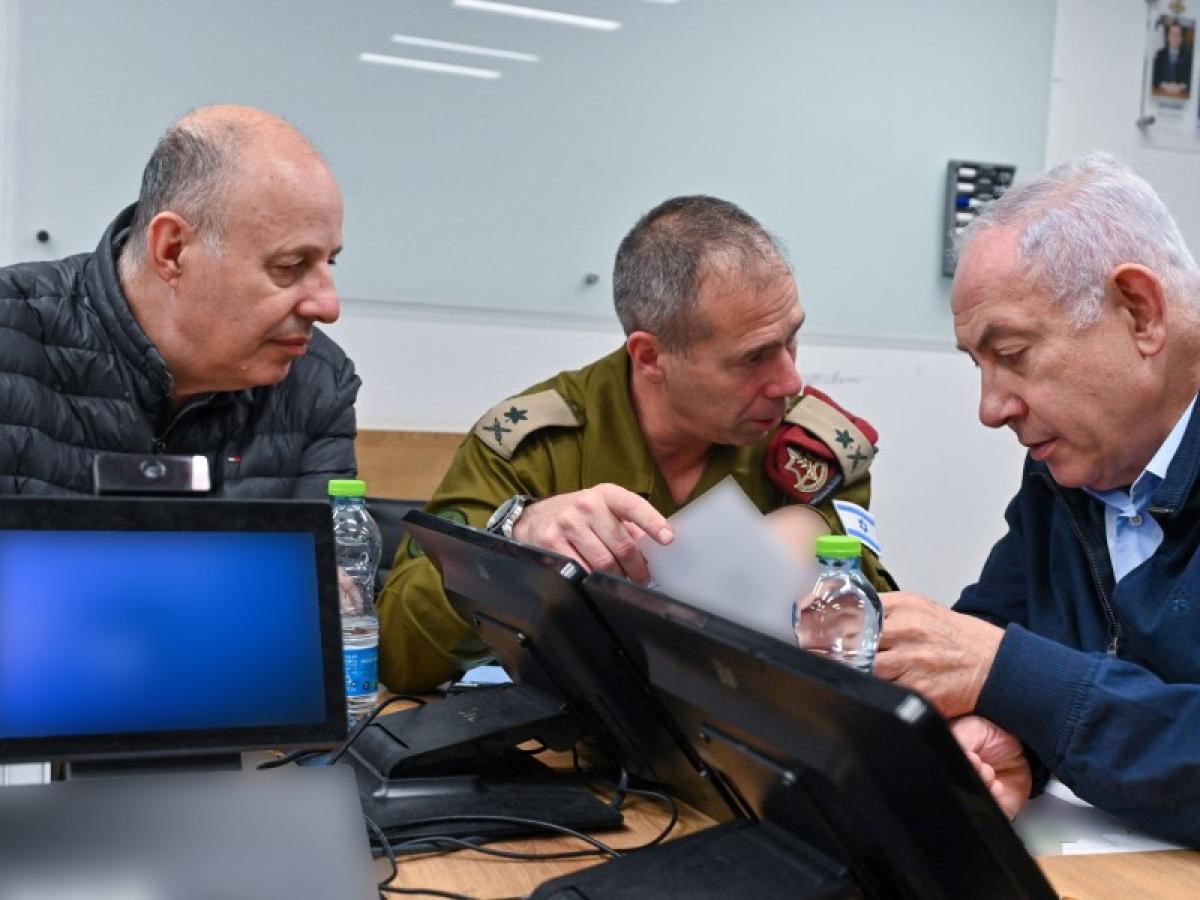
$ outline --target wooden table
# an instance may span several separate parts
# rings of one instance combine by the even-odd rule
[[[1045,856],[1038,858],[1038,864],[1063,900],[1115,900],[1122,898],[1192,898],[1200,896],[1200,852],[1189,850],[1164,851],[1065,856]]]

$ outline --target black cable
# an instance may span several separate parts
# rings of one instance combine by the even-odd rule
[[[596,849],[568,851],[555,851],[546,853],[506,850],[487,846],[478,842],[489,838],[461,838],[448,835],[432,835],[427,837],[417,838],[393,845],[393,851],[397,853],[419,852],[442,853],[458,850],[470,850],[486,855],[515,860],[534,861],[582,858],[597,855],[602,852]]]
[[[578,744],[572,746],[572,763],[575,773],[590,787],[595,789],[593,781],[598,781],[603,785],[614,791],[614,795],[608,804],[612,809],[619,810],[622,806],[629,787],[629,774],[624,766],[619,766],[620,780],[616,786],[608,785],[601,779],[596,779],[592,773],[584,770],[580,763],[578,751]]]
[[[541,820],[513,816],[475,815],[459,815],[439,816],[413,820],[406,822],[405,827],[424,825],[463,822],[489,822],[521,825],[532,828],[567,835],[581,840],[595,848],[591,853],[600,852],[614,858],[618,858],[621,854],[605,843],[585,833],[569,827]],[[410,845],[416,841],[429,839],[413,839],[405,842],[402,846]]]
[[[679,815],[679,809],[675,799],[666,793],[644,788],[636,788],[626,785],[623,790],[629,794],[648,797],[661,801],[666,804],[670,811],[670,815],[666,824],[656,837],[645,843],[631,847],[615,848],[620,854],[628,854],[652,847],[664,841],[678,823]],[[616,790],[617,786],[600,779],[592,779],[599,785],[610,790]],[[587,778],[586,773],[579,773]]]
[[[578,837],[593,845],[593,849],[544,853],[506,850],[484,846],[481,842],[498,837],[461,838],[448,835],[432,835],[408,839],[396,844],[383,837],[379,838],[383,852],[447,852],[451,850],[472,850],[485,855],[518,860],[553,860],[582,858],[603,853],[615,857],[653,847],[663,842],[678,823],[679,809],[674,799],[663,792],[628,786],[626,773],[624,790],[630,794],[649,797],[664,802],[671,812],[668,822],[654,838],[642,844],[629,847],[615,848],[572,829],[542,821],[499,816],[450,816],[433,818],[410,824],[424,824],[453,821],[498,821],[532,825]],[[595,779],[602,786],[611,789],[617,787],[599,779]],[[588,774],[582,771],[578,773],[587,779]]]
[[[370,817],[363,815],[365,821],[378,840],[389,863],[390,871],[389,875],[377,885],[380,896],[380,900],[384,900],[384,893],[443,897],[452,900],[473,900],[470,896],[434,889],[397,887],[390,884],[398,875],[398,863],[394,852],[382,829]]]
[[[613,810],[619,810],[622,806],[629,790],[629,775],[627,770],[623,767],[620,768],[620,780],[616,788],[612,799],[610,800],[609,805]]]
[[[668,806],[671,812],[668,822],[656,837],[645,843],[637,846],[626,848],[619,848],[620,853],[630,853],[649,848],[663,842],[678,823],[679,813],[678,803],[672,797],[665,793],[643,788],[634,788],[630,787],[626,790],[632,794],[650,797],[665,802]]]
[[[546,821],[519,817],[480,815],[458,815],[434,817],[408,822],[406,826],[458,822],[495,822],[521,825],[574,837],[591,845],[593,849],[539,854],[484,847],[478,842],[489,838],[465,839],[447,835],[435,835],[410,839],[394,845],[374,822],[367,820],[380,845],[380,849],[393,865],[392,880],[398,871],[395,850],[422,849],[449,849],[441,845],[471,850],[487,855],[520,860],[544,860],[577,858],[601,854],[614,858],[654,846],[664,841],[678,822],[679,810],[675,800],[665,793],[629,786],[629,772],[620,766],[620,781],[614,784],[583,770],[579,763],[577,747],[572,746],[572,760],[575,771],[586,781],[595,781],[615,793],[609,807],[621,809],[627,794],[651,797],[667,804],[671,812],[667,825],[650,841],[633,847],[617,849],[578,830]],[[346,752],[357,737],[385,708],[402,699],[424,706],[425,699],[409,695],[396,695],[375,708],[354,726],[342,747],[329,757],[327,764],[333,764]],[[461,895],[441,891],[410,888],[391,888],[384,882],[379,886],[380,892],[445,897],[454,900],[471,900]],[[524,752],[539,753],[548,748],[544,746]]]
[[[432,835],[424,837],[413,838],[391,846],[395,852],[418,852],[422,850],[434,851],[448,849],[438,845],[447,844],[456,849],[473,850],[486,855],[522,860],[546,860],[579,858],[596,855],[605,851],[597,849],[543,853],[505,850],[484,846],[476,842],[487,838],[462,838],[446,835]],[[622,855],[646,849],[663,842],[678,822],[678,807],[674,799],[664,793],[646,789],[628,788],[628,793],[647,796],[665,802],[672,812],[665,827],[650,841],[635,846],[609,849],[616,854]]]
[[[380,889],[383,893],[407,895],[430,896],[445,898],[449,900],[474,900],[471,896],[429,888],[410,888],[389,886],[385,886]]]
[[[386,708],[396,702],[402,700],[425,706],[426,699],[411,695],[395,695],[377,706],[364,718],[355,723],[343,745],[331,754],[325,764],[332,764],[340,758],[365,727],[369,724]],[[316,750],[302,749],[290,752],[280,757],[260,763],[256,768],[262,770],[280,767],[292,763],[298,763],[307,758],[320,755],[327,752],[326,750]]]
[[[368,816],[363,813],[363,819],[379,841],[384,855],[389,862],[390,872],[388,876],[377,885],[380,895],[380,900],[383,900],[382,895],[385,888],[398,874],[398,865],[395,854],[381,828]]]
[[[369,714],[356,722],[342,746],[330,756],[325,764],[332,765],[338,761],[361,733],[384,709],[400,701],[407,701],[423,707],[426,703],[426,699],[413,695],[397,694],[373,708]]]
[[[294,762],[298,762],[306,758],[320,755],[327,751],[321,750],[296,750],[274,759],[269,760],[259,764],[256,768],[260,770],[270,769],[280,767]]]
[[[620,767],[620,782],[615,785],[603,778],[581,768],[576,748],[572,748],[572,761],[577,774],[595,790],[595,785],[617,792],[609,806],[615,809],[620,809],[626,793],[649,797],[665,802],[671,812],[668,822],[659,835],[647,843],[632,848],[619,848],[620,852],[627,853],[651,847],[665,840],[678,822],[679,810],[676,801],[666,793],[644,788],[636,788],[629,786],[628,772],[624,767]]]

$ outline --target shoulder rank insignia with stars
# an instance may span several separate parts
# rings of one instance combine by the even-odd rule
[[[556,390],[549,389],[537,393],[509,398],[489,409],[473,427],[472,432],[487,446],[505,459],[511,459],[516,449],[527,436],[549,426],[576,427],[582,424],[578,416]]]
[[[776,485],[803,503],[819,504],[841,485],[849,486],[866,477],[876,453],[877,432],[868,422],[847,412],[821,391],[807,386],[797,403],[790,409],[772,440],[764,461],[768,474]]]

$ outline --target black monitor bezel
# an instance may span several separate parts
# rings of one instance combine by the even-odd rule
[[[733,785],[754,816],[799,835],[820,852],[847,866],[870,897],[1055,897],[1052,890],[949,731],[945,720],[919,694],[785,644],[629,581],[601,573],[589,575],[582,585],[597,611],[624,640],[629,657],[707,763]],[[845,781],[868,781],[887,764],[896,764],[896,781],[879,797],[830,782],[841,791],[812,790],[824,764],[843,773]],[[844,744],[860,757],[850,762],[821,756],[830,746],[819,736],[839,732],[852,731],[861,741]],[[885,821],[898,826],[884,833],[847,835],[845,807],[853,806],[855,822]],[[705,695],[703,703],[673,693],[668,683]],[[847,765],[868,768],[870,776],[845,775]],[[947,846],[931,839],[926,829],[938,829]],[[959,860],[959,869],[945,873],[946,859]],[[897,868],[888,871],[894,841]],[[838,717],[854,719],[848,727],[833,721]],[[888,883],[889,874],[903,878],[903,884]]]
[[[330,745],[344,738],[347,729],[335,555],[328,503],[312,500],[243,500],[198,498],[56,497],[0,497],[0,530],[186,532],[190,531],[292,533],[307,533],[314,537],[319,628],[322,638],[323,719],[319,722],[238,727],[40,737],[0,738],[0,763],[31,761],[99,761],[136,759],[143,757],[183,757],[191,755]]]

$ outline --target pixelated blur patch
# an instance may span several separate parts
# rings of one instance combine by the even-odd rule
[[[459,525],[468,525],[467,514],[459,508],[451,507],[436,512],[435,515],[446,520]],[[416,540],[410,536],[406,538],[408,542],[407,554],[410,559],[425,557],[425,553]]]

